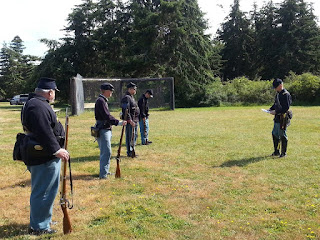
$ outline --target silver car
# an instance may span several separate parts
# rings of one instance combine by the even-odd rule
[[[10,105],[22,105],[26,102],[28,98],[28,94],[19,94],[21,95],[16,95],[11,99],[10,100]]]

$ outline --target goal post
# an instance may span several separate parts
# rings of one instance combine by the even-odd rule
[[[126,85],[130,82],[137,84],[137,90],[136,99],[137,101],[144,92],[148,89],[153,89],[154,97],[149,103],[150,108],[169,108],[174,111],[175,107],[174,86],[174,77],[158,78],[84,78],[80,75],[78,73],[76,77],[71,78],[70,83],[70,101],[72,108],[72,115],[79,115],[87,108],[94,108],[94,104],[100,93],[100,85],[105,82],[111,83],[115,88],[113,95],[108,102],[109,108],[120,107],[121,100],[127,90]]]

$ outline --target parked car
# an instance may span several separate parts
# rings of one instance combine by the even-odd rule
[[[10,105],[22,105],[26,102],[28,98],[28,94],[22,94],[14,96],[11,100],[10,98]]]

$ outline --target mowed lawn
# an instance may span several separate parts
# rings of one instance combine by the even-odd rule
[[[62,213],[57,196],[54,208],[53,220],[59,222],[53,227],[59,231],[50,239],[242,239],[261,239],[265,240],[278,239],[320,239],[320,172],[319,125],[320,107],[292,107],[293,113],[292,125],[288,129],[288,156],[282,159],[269,157],[273,150],[271,132],[273,126],[272,117],[260,110],[269,106],[257,106],[255,107],[230,107],[177,109],[173,111],[152,110],[150,117],[150,139],[154,144],[147,146],[141,146],[139,137],[136,152],[139,156],[135,159],[125,157],[125,146],[122,147],[121,168],[122,178],[103,180],[98,180],[99,158],[98,145],[90,135],[90,126],[94,124],[94,112],[86,112],[79,116],[70,116],[69,133],[69,149],[72,159],[72,168],[74,183],[74,208],[69,211],[74,231],[65,237],[62,232]],[[29,218],[30,175],[23,163],[12,161],[12,151],[16,134],[21,131],[20,106],[11,106],[7,103],[0,103],[0,168],[0,238],[9,239],[36,239],[26,234]],[[115,159],[122,127],[114,127],[112,140],[113,152],[111,171],[115,170]],[[64,125],[64,111],[57,115]],[[118,118],[119,111],[112,113]]]

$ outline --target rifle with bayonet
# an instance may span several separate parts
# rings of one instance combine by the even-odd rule
[[[70,203],[66,196],[66,195],[67,167],[68,162],[69,162],[70,176],[70,180],[71,192],[72,194],[72,184],[71,171],[70,156],[68,160],[68,161],[63,161],[62,181],[60,203],[63,214],[63,230],[64,234],[68,234],[72,232],[72,228],[70,218],[67,209],[72,209],[74,205],[70,205]],[[68,109],[66,107],[66,112],[65,133],[65,137],[64,148],[67,150],[68,141],[69,123]]]

